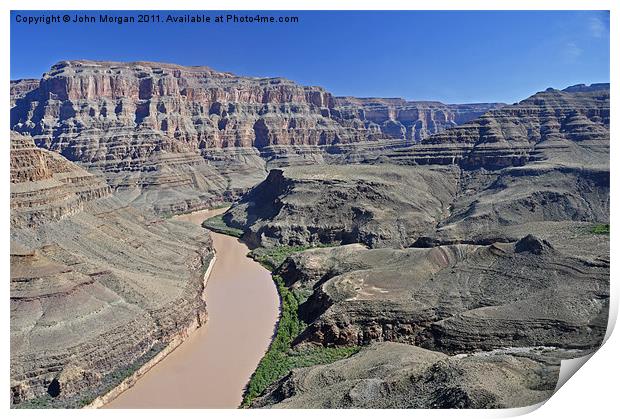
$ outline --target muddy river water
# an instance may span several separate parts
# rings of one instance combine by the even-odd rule
[[[216,260],[208,280],[205,293],[209,322],[192,334],[189,338],[142,377],[131,387],[105,406],[107,408],[237,408],[241,402],[243,390],[255,368],[269,346],[279,314],[279,298],[269,271],[246,256],[249,249],[234,237],[211,232],[216,252]],[[222,209],[199,211],[175,218],[199,224],[205,219],[226,211]]]

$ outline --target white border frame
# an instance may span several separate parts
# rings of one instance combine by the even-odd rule
[[[74,0],[57,0],[53,2],[42,0],[5,0],[0,5],[2,12],[2,56],[7,64],[10,59],[10,10],[241,10],[470,10],[611,10],[611,76],[618,74],[618,47],[620,2],[609,0],[428,0],[383,0],[379,1],[365,0],[350,1],[341,0],[339,5],[333,0],[300,1],[266,0],[261,1],[231,0],[226,2],[179,0],[172,1],[156,0],[92,0],[85,2]],[[585,417],[593,415],[607,417],[618,408],[618,362],[616,358],[620,345],[617,333],[610,337],[618,311],[618,288],[616,263],[611,263],[611,301],[610,318],[607,336],[609,339],[578,373],[563,386],[549,401],[539,408],[491,410],[386,410],[379,412],[372,410],[340,410],[337,415],[346,418],[371,418],[378,414],[389,417],[452,418],[481,418],[514,416],[535,410],[529,417],[537,418],[554,417]],[[0,148],[2,155],[2,170],[6,180],[0,185],[4,201],[0,257],[4,259],[4,285],[0,298],[3,308],[2,323],[5,337],[0,345],[5,372],[0,375],[0,388],[4,388],[6,396],[4,408],[13,417],[43,417],[51,419],[92,415],[99,417],[132,417],[167,418],[180,415],[193,418],[216,417],[238,417],[242,416],[287,418],[291,416],[309,419],[332,412],[303,410],[290,411],[236,410],[63,410],[9,410],[9,403],[9,269],[9,184],[8,180],[9,162],[9,66],[5,64],[0,69],[5,85],[3,92],[0,132],[4,133],[4,145]],[[611,138],[617,138],[618,109],[615,104],[619,89],[616,80],[611,80]],[[611,223],[615,226],[618,186],[618,176],[611,175]],[[615,166],[620,163],[620,156],[611,140],[611,165],[615,174]],[[616,234],[612,232],[610,254],[618,248]]]

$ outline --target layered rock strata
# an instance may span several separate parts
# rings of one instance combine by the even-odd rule
[[[570,165],[589,165],[603,163],[609,159],[609,127],[610,123],[609,84],[598,84],[587,88],[568,88],[562,91],[550,88],[516,104],[493,110],[470,122],[424,139],[419,146],[404,147],[388,155],[393,161],[405,164],[458,164],[467,169],[485,168],[496,169],[541,161]]]
[[[111,194],[106,183],[55,153],[34,147],[31,139],[14,134],[11,139],[11,355],[11,403],[16,406],[34,400],[41,404],[70,407],[80,406],[118,383],[125,373],[138,367],[171,342],[175,342],[206,321],[206,308],[202,295],[204,288],[203,269],[212,257],[210,237],[203,229],[182,222],[168,221],[127,204],[125,200]]]
[[[67,216],[81,211],[86,202],[108,195],[110,191],[109,186],[99,178],[89,173],[80,167],[55,153],[36,147],[30,137],[23,136],[16,133],[11,133],[10,141],[11,197],[10,201],[11,211],[11,227],[33,227],[46,222],[59,220]]]
[[[335,103],[338,110],[343,117],[352,117],[364,121],[368,129],[375,131],[379,130],[385,138],[403,139],[410,143],[416,143],[429,136],[472,120],[490,110],[501,108],[504,104],[495,103],[445,104],[439,102],[417,101],[408,101],[398,98],[371,98],[337,97]]]
[[[293,343],[299,348],[362,345],[363,349],[351,358],[327,365],[294,370],[269,388],[254,403],[258,407],[517,407],[542,401],[554,391],[560,359],[581,356],[599,347],[606,332],[609,308],[609,235],[599,234],[609,222],[609,86],[602,84],[541,92],[520,103],[489,112],[472,122],[431,136],[412,146],[363,147],[340,155],[340,160],[325,158],[317,163],[367,163],[343,166],[317,166],[313,173],[295,168],[271,172],[269,178],[249,192],[223,217],[228,223],[244,229],[246,236],[265,246],[357,243],[341,246],[309,250],[290,256],[276,271],[302,302],[298,314],[307,326]],[[344,226],[339,230],[322,228],[333,224]]]
[[[532,232],[525,224],[566,221],[604,223],[609,222],[609,92],[603,84],[589,89],[548,90],[518,104],[490,112],[474,121],[432,136],[417,145],[407,148],[391,146],[343,149],[339,158],[316,159],[316,163],[329,165],[273,170],[268,178],[245,196],[223,217],[227,222],[246,231],[249,238],[265,246],[302,244],[362,242],[370,246],[427,246],[440,243],[514,241]],[[515,159],[508,157],[522,152],[526,153]]]
[[[570,221],[580,223],[609,223],[609,169],[601,165],[591,167],[543,165],[539,163],[493,171],[482,170],[470,171],[460,169],[456,166],[398,166],[390,164],[362,165],[323,165],[273,169],[265,180],[239,200],[223,218],[228,224],[244,230],[246,239],[261,246],[294,245],[342,244],[360,242],[372,247],[429,246],[454,243],[485,243],[515,241],[526,234],[553,227],[554,223]]]
[[[11,384],[13,403],[44,396],[70,399],[75,396],[87,398],[93,390],[116,384],[113,378],[134,365],[144,354],[157,347],[162,347],[181,333],[188,333],[206,320],[206,308],[201,296],[203,288],[202,268],[210,258],[210,242],[206,233],[179,223],[158,221],[130,208],[119,209],[119,202],[108,197],[85,211],[34,231],[29,229],[12,230],[12,240],[24,250],[12,251],[11,266]]]
[[[507,408],[527,406],[545,401],[555,391],[561,360],[583,356],[601,345],[607,324],[609,305],[609,241],[574,225],[581,232],[581,245],[593,247],[588,252],[578,251],[579,256],[569,255],[575,249],[564,244],[570,236],[557,237],[561,250],[545,239],[529,235],[516,242],[487,245],[453,245],[422,249],[368,249],[358,244],[305,251],[289,257],[277,271],[297,295],[310,295],[300,308],[300,316],[309,326],[294,340],[297,346],[362,344],[362,350],[353,357],[329,364],[296,369],[274,383],[252,403],[254,407],[297,408]]]
[[[12,108],[15,104],[16,100],[21,99],[28,93],[33,90],[37,89],[39,86],[39,79],[20,79],[16,80],[10,80],[10,103]]]
[[[460,180],[460,190],[451,207],[450,215],[438,223],[434,232],[428,236],[419,238],[416,245],[425,246],[442,243],[474,242],[513,241],[528,233],[536,233],[561,228],[562,223],[609,223],[610,197],[610,171],[603,164],[590,166],[562,165],[537,163],[519,167],[507,168],[497,172],[479,171],[463,171]]]
[[[171,64],[144,62],[126,63],[83,61],[60,61],[44,75],[36,89],[34,80],[17,81],[12,84],[16,106],[12,113],[12,129],[30,133],[41,143],[61,151],[69,148],[83,162],[93,155],[67,142],[87,128],[91,135],[104,128],[124,129],[131,132],[149,128],[161,135],[181,140],[173,144],[162,144],[162,149],[185,146],[195,149],[238,147],[263,147],[273,145],[319,145],[356,142],[378,138],[408,138],[388,128],[389,123],[406,124],[412,138],[420,139],[449,127],[461,124],[502,105],[497,103],[447,105],[437,102],[408,102],[401,99],[374,99],[336,98],[321,87],[302,86],[282,78],[265,78],[245,77],[216,71],[207,67],[187,67]]]
[[[446,216],[457,189],[459,171],[441,167],[418,169],[392,165],[324,165],[293,167],[272,170],[267,179],[242,198],[224,217],[227,223],[246,232],[244,238],[250,242],[264,246],[285,245],[315,245],[323,243],[338,244],[361,242],[373,247],[411,245],[418,236],[429,233],[438,221]]]
[[[601,257],[587,260],[567,255],[555,249],[548,241],[529,235],[514,243],[496,243],[488,246],[472,245],[450,245],[431,248],[389,249],[365,249],[355,245],[309,251],[290,257],[278,272],[293,289],[299,289],[310,295],[299,311],[308,326],[297,342],[326,345],[355,345],[384,340],[406,342],[449,353],[489,350],[509,346],[545,346],[572,349],[589,349],[601,344],[607,321],[609,290],[609,260]]]
[[[83,61],[60,61],[38,81],[20,80],[11,83],[11,126],[13,130],[33,136],[37,146],[57,152],[106,179],[113,188],[123,191],[138,203],[153,207],[160,212],[189,211],[234,198],[265,177],[265,164],[259,153],[274,165],[309,164],[329,153],[324,147],[343,144],[357,144],[389,138],[407,139],[391,126],[407,126],[411,137],[417,139],[478,116],[498,104],[450,105],[422,102],[389,103],[390,110],[382,118],[367,100],[337,99],[320,87],[302,86],[282,78],[260,78],[244,77],[216,71],[207,67],[186,67],[170,64],[143,62],[126,63]],[[313,152],[299,152],[301,147],[309,147]],[[233,168],[222,171],[223,164]]]
[[[243,196],[224,218],[230,225],[243,229],[247,241],[264,246],[358,243],[309,251],[290,257],[277,271],[304,300],[298,313],[308,326],[294,342],[299,346],[368,345],[357,356],[334,364],[294,371],[266,391],[255,406],[312,407],[516,407],[544,400],[555,386],[559,358],[596,349],[605,332],[609,300],[609,236],[591,234],[596,223],[609,223],[609,85],[573,86],[562,91],[550,89],[509,107],[492,104],[456,105],[388,99],[336,98],[322,88],[301,86],[285,79],[240,77],[206,68],[141,62],[129,63],[66,61],[56,65],[40,79],[11,82],[11,128],[18,133],[11,137],[11,403],[45,397],[79,406],[78,397],[97,394],[205,321],[201,267],[211,259],[210,240],[200,229],[153,215],[201,209]]]

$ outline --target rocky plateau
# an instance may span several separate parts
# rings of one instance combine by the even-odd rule
[[[293,370],[288,376],[273,386],[253,403],[255,407],[292,408],[400,408],[437,408],[441,409],[458,408],[470,408],[474,409],[523,407],[544,401],[552,395],[557,377],[559,366],[538,350],[533,350],[526,354],[506,352],[472,354],[464,356],[452,356],[401,343],[385,342],[371,344],[352,357],[327,365]]]

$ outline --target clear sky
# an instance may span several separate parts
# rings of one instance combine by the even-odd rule
[[[186,65],[207,65],[215,69],[250,76],[282,76],[303,84],[323,86],[334,94],[367,97],[401,97],[412,100],[437,100],[448,103],[490,101],[515,102],[548,87],[562,88],[575,83],[609,82],[609,12],[567,11],[501,11],[321,12],[260,12],[264,15],[297,15],[301,22],[294,24],[116,24],[106,23],[32,24],[16,23],[16,15],[29,16],[61,14],[65,12],[15,12],[11,12],[11,78],[38,78],[55,62],[68,59],[171,62]],[[203,12],[213,17],[226,12]],[[137,14],[133,12],[108,12],[112,14]],[[256,12],[234,12],[241,16]],[[83,12],[96,16],[97,12]],[[164,17],[168,12],[159,12]]]

